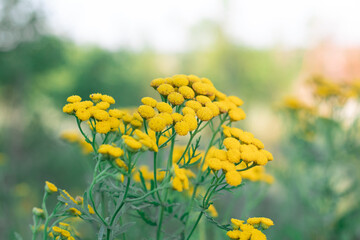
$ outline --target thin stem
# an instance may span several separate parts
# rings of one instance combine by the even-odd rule
[[[47,230],[48,223],[50,219],[49,218],[48,212],[46,206],[46,201],[48,196],[48,192],[46,190],[43,197],[42,206],[42,208],[44,212],[45,217],[44,230],[44,240],[47,240],[48,233]]]
[[[203,211],[201,211],[192,229],[190,233],[186,239],[189,240],[196,228],[203,214]]]

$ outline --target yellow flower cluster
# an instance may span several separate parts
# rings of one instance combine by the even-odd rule
[[[50,237],[57,240],[63,239],[70,240],[75,240],[74,235],[74,231],[68,223],[61,222],[60,221],[59,226],[53,226],[50,233],[49,232],[49,237]]]
[[[112,146],[113,145],[104,144],[99,147],[98,152],[106,156],[113,157],[113,158],[117,158],[121,157],[124,153],[124,152],[121,148]]]
[[[173,189],[174,189],[179,192],[181,192],[184,190],[189,190],[189,178],[191,178],[195,177],[195,175],[191,170],[183,168],[179,168],[179,167],[175,162],[173,165],[174,176],[172,179],[172,183]]]
[[[250,218],[248,219],[246,224],[245,225],[244,221],[232,218],[231,221],[234,229],[227,232],[227,236],[231,239],[248,240],[267,240],[266,235],[256,228],[262,227],[260,228],[265,229],[266,229],[275,224],[273,222],[271,219],[265,218]]]
[[[149,97],[142,98],[143,105],[138,108],[138,112],[142,117],[148,121],[149,128],[156,132],[161,132],[169,125],[174,124],[175,131],[179,136],[184,136],[198,127],[198,121],[208,121],[220,114],[229,114],[231,121],[237,121],[245,119],[246,115],[240,107],[244,103],[240,98],[233,96],[227,96],[223,93],[217,90],[209,79],[205,78],[200,78],[193,75],[174,75],[173,77],[165,78],[158,78],[153,80],[150,85],[157,90],[160,95],[164,98],[166,102],[158,102],[154,99]],[[173,107],[182,106],[182,110],[173,113]],[[154,110],[156,109],[158,113]]]
[[[224,125],[223,133],[226,137],[223,142],[226,150],[219,149],[212,147],[209,151],[206,157],[206,163],[208,167],[214,171],[222,170],[226,173],[225,177],[228,184],[234,186],[238,186],[242,181],[242,176],[250,177],[250,173],[247,175],[243,175],[239,172],[246,170],[249,166],[258,165],[266,165],[267,161],[272,161],[273,157],[271,153],[263,149],[264,147],[263,143],[257,139],[250,133],[234,127],[229,127]]]
[[[131,115],[128,111],[117,109],[109,109],[110,105],[115,103],[115,100],[110,96],[98,93],[90,95],[91,101],[81,101],[80,97],[75,95],[68,98],[68,102],[63,108],[63,112],[71,115],[75,115],[80,121],[88,121],[91,128],[96,130],[96,132],[101,134],[105,134],[111,131],[120,131],[123,135],[125,131],[125,126],[129,124],[134,128],[139,128],[143,125],[143,120],[141,116],[136,112]]]

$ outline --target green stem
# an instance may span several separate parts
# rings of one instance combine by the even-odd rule
[[[202,213],[201,211],[192,229],[190,233],[186,239],[189,240],[196,228],[203,214],[203,210]]]
[[[43,197],[42,206],[42,208],[44,212],[45,217],[44,230],[44,240],[47,240],[48,234],[47,229],[48,223],[50,219],[49,218],[48,212],[46,206],[46,202],[48,195],[48,191],[47,193],[46,189]]]

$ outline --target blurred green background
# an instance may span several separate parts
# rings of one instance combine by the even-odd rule
[[[319,184],[314,176],[331,174],[320,167],[328,165],[327,156],[322,154],[332,147],[324,145],[318,147],[311,141],[305,141],[299,137],[299,132],[291,131],[299,121],[284,117],[293,124],[284,125],[277,106],[284,96],[300,91],[299,81],[313,72],[321,72],[310,56],[319,56],[310,48],[258,48],[250,47],[233,40],[227,33],[222,22],[204,21],[197,24],[196,29],[205,29],[210,43],[204,47],[198,47],[179,52],[164,52],[148,46],[140,51],[121,46],[116,50],[109,50],[96,45],[81,45],[68,38],[54,34],[49,29],[43,9],[30,1],[20,0],[0,0],[0,239],[15,239],[15,231],[29,240],[32,207],[40,204],[45,179],[53,182],[75,195],[82,194],[89,180],[88,156],[84,156],[79,149],[61,140],[60,135],[63,130],[76,129],[75,123],[61,109],[69,95],[77,94],[85,98],[92,92],[101,92],[115,97],[117,107],[129,107],[138,105],[142,96],[154,96],[154,90],[148,86],[152,79],[181,73],[198,75],[211,79],[218,89],[230,95],[237,95],[245,101],[244,108],[249,117],[241,125],[255,133],[273,153],[276,160],[266,168],[276,179],[274,185],[268,186],[258,183],[249,183],[239,195],[233,198],[236,216],[231,217],[245,218],[251,216],[264,216],[274,220],[275,225],[268,233],[268,239],[360,239],[360,233],[356,225],[359,221],[358,179],[352,179],[353,184],[349,190],[353,195],[350,211],[335,221],[333,216],[335,211],[331,203],[329,209],[317,211],[324,202],[315,203],[308,200],[325,198],[325,202],[333,200],[332,194],[321,185],[312,192],[310,186]],[[359,151],[351,151],[352,161],[348,169],[359,167]],[[346,151],[334,157],[335,164],[330,168],[338,168],[340,159],[345,160],[350,153]],[[320,157],[322,162],[315,167],[307,162]],[[193,46],[201,45],[202,38],[192,37]],[[359,67],[356,61],[350,76],[355,77]],[[225,212],[226,203],[218,201],[218,209]],[[357,171],[347,173],[357,175]],[[325,123],[316,123],[323,127]],[[354,132],[359,129],[356,124]],[[323,130],[317,133],[322,136]],[[229,220],[220,218],[224,222]]]

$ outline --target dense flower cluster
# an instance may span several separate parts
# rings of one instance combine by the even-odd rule
[[[265,173],[264,165],[273,160],[272,154],[264,149],[264,144],[251,133],[232,126],[233,123],[245,119],[246,115],[242,107],[243,101],[235,96],[228,96],[217,89],[209,79],[190,75],[176,75],[171,77],[154,79],[150,84],[158,94],[160,100],[150,97],[141,98],[141,104],[134,112],[126,109],[109,108],[116,102],[113,97],[99,93],[90,94],[90,100],[84,100],[76,95],[68,97],[67,102],[62,111],[75,117],[80,132],[85,139],[81,140],[72,133],[62,134],[63,138],[71,142],[78,143],[93,153],[95,158],[93,180],[83,197],[74,198],[64,190],[59,190],[60,206],[63,210],[62,216],[81,218],[86,221],[99,223],[106,232],[101,233],[108,239],[114,239],[116,234],[112,232],[119,223],[119,211],[131,211],[130,215],[136,215],[152,226],[157,226],[156,238],[161,240],[163,216],[178,218],[184,227],[181,234],[189,240],[204,213],[214,218],[219,215],[212,201],[214,195],[224,190],[232,191],[241,186],[243,179],[272,183],[272,177]],[[45,237],[52,233],[55,238],[63,233],[60,226],[56,226],[55,221],[49,230],[44,230]],[[250,223],[238,227],[248,229],[253,226],[253,230],[241,230],[253,236],[261,235],[255,226]],[[192,212],[196,203],[201,210],[196,221],[192,223]],[[46,189],[49,194],[57,192],[55,185],[48,183]],[[51,216],[44,209],[45,227],[52,221]],[[205,130],[212,136],[206,141],[202,141],[201,136]],[[148,216],[154,209],[158,209],[158,214],[155,220]],[[187,141],[184,146],[174,145],[179,139]],[[181,206],[176,211],[170,206]],[[152,154],[152,167],[148,159]],[[41,210],[34,210],[40,216]],[[98,193],[103,197],[93,197]],[[71,239],[70,234],[66,239]]]
[[[271,226],[274,225],[273,221],[271,219],[260,217],[262,218],[250,218],[248,219],[246,224],[241,220],[235,219],[231,219],[232,224],[234,229],[227,232],[227,236],[231,239],[248,240],[265,240],[267,239],[264,233],[261,232],[260,229],[267,229]]]

